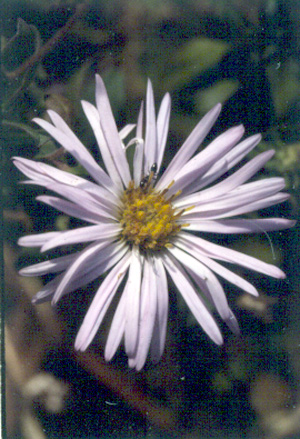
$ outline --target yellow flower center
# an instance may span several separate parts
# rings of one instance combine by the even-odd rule
[[[132,180],[128,187],[124,192],[122,198],[122,204],[120,220],[119,220],[122,227],[121,236],[128,244],[139,246],[141,251],[155,251],[160,250],[171,245],[172,238],[176,236],[181,229],[183,225],[177,222],[183,211],[176,212],[171,202],[178,194],[168,199],[165,196],[167,189],[161,192],[157,191],[150,185],[135,187],[134,183]]]

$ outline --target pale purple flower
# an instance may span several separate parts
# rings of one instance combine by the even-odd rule
[[[52,273],[57,275],[34,296],[33,303],[40,303],[49,300],[54,304],[64,295],[89,283],[105,273],[105,277],[92,301],[77,335],[75,343],[76,349],[84,351],[92,341],[113,299],[117,295],[119,299],[110,328],[105,350],[105,360],[111,360],[123,339],[130,366],[140,370],[145,363],[149,350],[153,361],[158,361],[164,352],[169,300],[167,273],[171,278],[196,319],[211,339],[218,344],[222,344],[222,335],[212,313],[214,308],[234,332],[239,331],[236,319],[228,304],[220,279],[225,279],[247,293],[258,295],[256,288],[247,281],[223,266],[218,261],[239,265],[276,278],[285,278],[284,273],[279,268],[226,247],[215,244],[203,238],[201,232],[223,234],[251,233],[285,229],[293,225],[293,221],[278,218],[246,219],[242,215],[280,203],[288,199],[288,194],[280,192],[284,187],[283,178],[269,178],[246,183],[275,154],[272,150],[261,153],[233,173],[226,174],[247,155],[260,141],[260,135],[254,135],[240,142],[244,132],[243,126],[234,127],[219,136],[203,150],[196,152],[220,113],[221,105],[216,105],[197,125],[172,160],[161,177],[157,178],[162,162],[167,138],[171,105],[169,93],[165,95],[156,118],[152,87],[149,80],[147,89],[145,126],[143,130],[143,105],[136,125],[128,125],[118,132],[102,78],[96,75],[96,107],[86,101],[82,102],[84,112],[94,132],[106,170],[102,169],[59,115],[53,111],[48,112],[52,123],[39,119],[33,119],[71,154],[88,172],[93,182],[43,163],[15,157],[14,164],[29,178],[28,182],[39,185],[56,192],[59,196],[43,195],[36,198],[68,215],[81,219],[90,224],[73,230],[51,232],[23,237],[19,241],[20,246],[39,247],[41,252],[70,244],[89,243],[83,250],[30,266],[21,270],[23,276],[37,276]],[[132,171],[127,159],[127,148],[134,148]],[[125,146],[124,139],[136,128],[135,136]],[[224,176],[218,183],[212,184]]]

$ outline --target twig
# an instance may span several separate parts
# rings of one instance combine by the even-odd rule
[[[31,69],[37,63],[43,59],[48,52],[52,51],[55,46],[64,38],[71,28],[79,16],[80,16],[85,12],[87,5],[84,3],[76,6],[75,12],[69,19],[64,26],[57,31],[54,36],[47,41],[41,48],[37,53],[35,53],[18,68],[14,71],[5,73],[8,79],[16,79],[25,72]]]
[[[79,353],[75,353],[75,360],[79,362],[83,368],[93,375],[103,384],[118,395],[152,424],[165,431],[172,431],[176,430],[177,421],[172,411],[168,408],[159,406],[156,402],[142,392],[137,385],[133,384],[124,373],[120,372],[111,365],[106,364],[102,359],[88,352],[83,354]]]

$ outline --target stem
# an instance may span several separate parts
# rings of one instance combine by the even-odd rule
[[[78,18],[85,12],[87,5],[84,3],[76,6],[75,12],[68,20],[65,25],[56,32],[41,48],[38,52],[34,54],[27,60],[18,68],[12,72],[6,72],[6,76],[10,79],[15,79],[22,75],[25,72],[31,69],[34,65],[42,60],[48,53],[52,51],[57,44],[62,40],[63,40]]]

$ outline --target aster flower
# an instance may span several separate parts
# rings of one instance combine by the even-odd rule
[[[261,153],[234,172],[228,172],[245,157],[260,141],[260,135],[254,135],[240,142],[244,132],[243,126],[234,127],[219,136],[203,150],[196,152],[219,115],[221,106],[217,104],[197,125],[169,164],[162,176],[158,178],[166,145],[171,105],[169,94],[165,94],[156,119],[152,87],[149,80],[147,89],[144,130],[143,104],[136,125],[127,125],[118,132],[102,78],[96,75],[96,107],[86,101],[82,102],[84,112],[94,132],[105,167],[103,170],[59,115],[53,111],[48,111],[52,123],[38,118],[34,120],[71,154],[87,170],[93,182],[45,164],[17,157],[13,160],[19,170],[30,179],[26,182],[42,186],[58,194],[37,196],[38,200],[66,214],[84,221],[89,225],[66,231],[56,231],[23,237],[19,241],[20,246],[37,247],[43,252],[67,245],[89,243],[81,250],[24,268],[19,273],[25,276],[38,276],[51,273],[57,275],[34,296],[33,303],[51,300],[54,305],[62,296],[87,284],[106,273],[85,316],[75,341],[75,348],[83,352],[92,341],[113,299],[117,295],[119,300],[111,324],[105,350],[105,360],[111,360],[123,339],[130,366],[139,370],[143,367],[149,351],[153,361],[158,361],[163,353],[165,342],[169,299],[167,274],[171,278],[197,321],[216,344],[222,344],[222,334],[211,312],[214,308],[233,331],[239,332],[238,323],[229,306],[221,282],[222,278],[252,295],[258,295],[256,288],[247,281],[222,265],[219,261],[245,267],[275,278],[285,278],[284,273],[275,266],[204,239],[200,233],[223,234],[253,233],[284,229],[294,225],[293,221],[278,218],[246,219],[242,215],[280,203],[288,199],[288,195],[281,192],[285,181],[281,178],[271,178],[247,182],[275,154],[272,150]],[[134,148],[133,162],[131,168],[127,159],[127,148]],[[135,136],[125,146],[124,139],[136,128]]]

